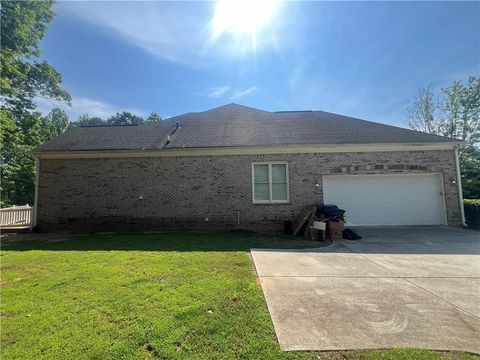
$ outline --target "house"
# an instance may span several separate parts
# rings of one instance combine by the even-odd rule
[[[357,225],[462,225],[463,213],[457,150],[461,144],[453,139],[320,111],[292,111],[270,112],[232,104],[202,112],[188,113],[157,123],[135,126],[73,128],[32,151],[37,160],[36,221],[41,230],[50,230],[63,228],[166,229],[225,229],[282,230],[284,220],[295,218],[306,204],[334,203],[345,209],[348,222]]]

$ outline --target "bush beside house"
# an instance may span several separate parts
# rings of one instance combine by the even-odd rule
[[[465,199],[464,202],[465,215],[467,224],[471,227],[476,229],[480,229],[480,199]]]

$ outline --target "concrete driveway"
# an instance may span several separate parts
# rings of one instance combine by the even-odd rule
[[[374,349],[404,347],[424,348],[440,350],[461,350],[480,353],[480,232],[446,227],[361,228],[357,230],[364,239],[357,241],[341,240],[328,247],[311,250],[267,250],[255,249],[251,251],[281,348],[285,350],[315,350]]]

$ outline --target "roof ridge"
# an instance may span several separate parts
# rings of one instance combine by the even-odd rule
[[[273,113],[307,113],[314,112],[316,111],[310,110],[294,110],[290,111],[286,110],[287,111],[276,111]]]
[[[230,107],[233,106],[240,107],[253,110],[260,112],[272,114],[275,112],[272,112],[247,106],[235,103],[229,103],[224,105],[202,111],[189,112],[177,115],[174,116],[167,119],[161,121],[168,121],[181,117],[190,115],[203,114],[218,110],[224,108]]]
[[[227,104],[210,109],[205,111],[197,112],[195,113],[202,113],[218,110],[224,108],[232,107],[233,106],[240,107],[266,113],[271,113],[271,112],[264,110],[256,108],[251,107],[244,105],[232,102]]]

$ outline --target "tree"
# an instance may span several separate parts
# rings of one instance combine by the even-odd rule
[[[107,124],[110,125],[140,125],[144,123],[144,119],[141,117],[133,114],[129,112],[123,112],[119,113],[117,112],[116,114],[112,116],[107,119]]]
[[[91,117],[87,114],[83,114],[78,118],[77,122],[72,123],[71,125],[75,127],[90,126],[103,126],[107,125],[105,121],[102,118],[98,117]]]
[[[440,122],[442,125],[442,133],[447,136],[460,139],[470,145],[478,144],[480,141],[480,78],[470,77],[465,85],[458,81],[456,81],[449,87],[442,89],[444,94],[443,109],[444,117]]]
[[[1,189],[0,206],[11,204],[12,197],[13,195],[15,174],[17,174],[19,169],[15,162],[21,150],[20,144],[21,142],[21,137],[19,132],[17,132],[17,127],[14,119],[9,112],[1,111],[0,114],[0,150],[2,163],[1,164],[2,179],[1,180]]]
[[[475,146],[468,146],[460,153],[459,158],[462,175],[462,186],[463,194],[465,198],[480,198],[480,148]]]
[[[64,110],[57,108],[53,108],[50,112],[45,118],[42,118],[42,129],[44,132],[44,139],[50,139],[61,134],[67,130],[70,126],[70,122],[68,116]]]
[[[158,113],[154,112],[153,112],[147,117],[146,121],[147,123],[160,122],[162,119]]]
[[[33,202],[35,171],[35,160],[28,154],[31,149],[44,141],[45,132],[42,131],[42,119],[39,113],[35,112],[31,113],[27,112],[22,117],[22,121],[18,122],[8,111],[1,111],[2,127],[2,141],[1,158],[2,162],[1,167],[2,172],[1,193],[1,205],[34,203]]]
[[[146,120],[139,116],[133,114],[129,112],[119,112],[114,115],[110,116],[107,120],[103,120],[102,118],[98,117],[92,117],[87,114],[81,115],[76,122],[72,123],[71,122],[71,126],[77,127],[88,126],[120,126],[139,125],[149,123],[158,122],[162,120],[160,116],[154,112],[151,113]]]
[[[49,24],[53,19],[52,1],[2,1],[0,10],[1,16],[0,83],[2,91],[0,99],[1,176],[0,201],[1,205],[12,204],[33,203],[35,171],[34,159],[29,155],[31,149],[65,129],[65,115],[55,110],[44,120],[35,109],[35,98],[40,97],[69,102],[72,98],[61,86],[62,79],[60,74],[46,62],[38,59],[41,54],[39,43],[46,33]]]
[[[39,96],[57,100],[70,102],[71,98],[69,94],[61,88],[61,75],[45,61],[40,62],[36,60],[41,54],[39,43],[46,33],[49,24],[53,19],[52,1],[3,1],[1,5],[1,46],[0,57],[1,67],[2,109],[11,109],[16,108],[17,111],[33,110],[35,108],[34,97]]]
[[[424,89],[419,89],[416,97],[407,109],[407,116],[409,120],[409,126],[413,129],[424,132],[434,134],[440,134],[440,129],[438,121],[438,111],[439,105],[432,88],[429,87]]]
[[[445,136],[463,141],[465,144],[460,150],[459,158],[462,176],[463,193],[465,198],[480,198],[480,150],[479,146],[480,138],[480,78],[470,77],[465,84],[457,80],[450,86],[442,89],[437,96],[432,88],[420,89],[418,94],[407,109],[407,117],[411,128],[420,131]]]

